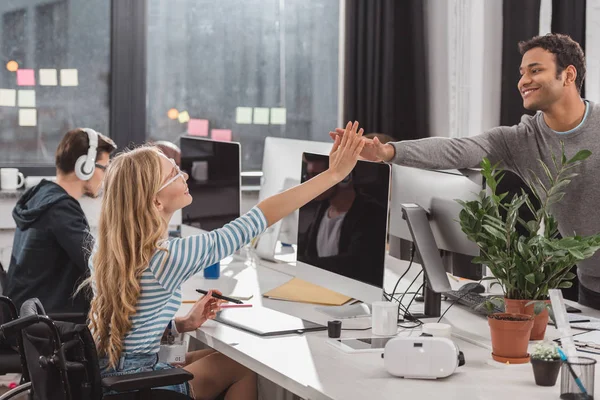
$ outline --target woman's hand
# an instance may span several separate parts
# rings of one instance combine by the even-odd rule
[[[222,294],[219,290],[211,290],[194,304],[192,308],[185,317],[175,319],[177,331],[181,333],[196,330],[209,319],[215,319],[217,312],[221,310],[221,305],[224,301],[211,296],[213,293]]]
[[[357,162],[359,155],[363,149],[365,143],[362,137],[363,131],[362,127],[357,133],[358,126],[358,122],[348,122],[345,130],[342,135],[336,135],[334,144],[330,153],[329,164],[329,170],[338,181],[343,180],[347,175],[351,173]]]

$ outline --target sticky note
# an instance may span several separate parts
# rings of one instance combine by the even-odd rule
[[[282,125],[286,124],[286,109],[284,108],[271,108],[270,113],[270,123],[273,124],[278,125]]]
[[[179,122],[182,123],[188,122],[190,119],[189,113],[187,111],[183,111],[179,113],[178,118]]]
[[[228,142],[232,140],[232,132],[231,130],[223,129],[212,129],[211,132],[211,138],[214,140]]]
[[[39,81],[40,85],[45,86],[57,86],[58,82],[57,77],[57,70],[55,69],[40,69],[39,72]]]
[[[34,86],[35,84],[35,77],[34,70],[32,69],[18,69],[17,72],[17,85],[22,86]]]
[[[0,89],[0,106],[13,107],[17,106],[16,105],[16,90],[12,89]]]
[[[269,108],[262,108],[256,107],[258,108],[254,108],[254,118],[253,120],[254,124],[268,125],[269,123]]]
[[[188,128],[187,132],[191,135],[201,136],[208,137],[209,120],[194,119],[190,119],[188,123]]]
[[[19,109],[19,125],[22,126],[36,126],[37,124],[37,110],[35,109]]]
[[[61,69],[60,74],[61,86],[78,86],[78,70],[76,69]]]
[[[250,107],[237,107],[236,110],[236,123],[239,124],[252,124],[252,108]]]
[[[35,91],[33,90],[19,90],[18,93],[18,106],[21,107],[36,107],[36,100]]]

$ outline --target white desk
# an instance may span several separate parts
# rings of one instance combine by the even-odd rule
[[[454,375],[442,380],[409,380],[390,376],[385,370],[379,353],[347,354],[326,343],[327,331],[282,337],[262,338],[210,320],[198,330],[188,334],[192,340],[198,340],[246,366],[259,374],[301,397],[309,399],[425,399],[442,397],[446,399],[541,399],[558,398],[560,391],[560,376],[555,387],[545,388],[535,385],[531,364],[507,366],[492,361],[487,320],[456,305],[446,315],[444,320],[454,326],[454,330],[481,344],[477,345],[458,338],[453,338],[465,355],[466,365],[460,367]],[[222,262],[222,274],[219,280],[204,280],[201,275],[192,278],[183,285],[183,298],[188,300],[197,298],[196,288],[214,288],[222,290],[224,294],[254,294],[251,303],[261,305],[316,322],[326,324],[328,317],[314,310],[314,305],[273,300],[262,298],[261,294],[289,280],[291,276],[281,272],[291,269],[292,265],[264,263],[231,259]],[[392,259],[387,259],[385,288],[390,290],[399,275],[408,264]],[[368,331],[342,331],[342,337],[368,337],[372,334]],[[600,313],[578,305],[587,315],[598,317]],[[549,325],[546,337],[556,338],[556,330]],[[184,304],[179,315],[186,313],[192,305]],[[600,385],[600,374],[596,368],[596,382]],[[449,304],[445,302],[442,306],[442,313]]]

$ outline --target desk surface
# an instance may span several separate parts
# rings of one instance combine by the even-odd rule
[[[199,329],[187,334],[194,340],[198,340],[246,366],[268,379],[306,399],[362,399],[435,398],[440,396],[446,399],[539,399],[558,398],[560,391],[560,378],[554,387],[547,388],[535,386],[531,364],[506,366],[491,360],[491,343],[486,319],[456,305],[444,316],[444,322],[453,325],[454,340],[465,355],[466,363],[451,376],[441,380],[412,380],[393,377],[386,372],[380,353],[368,353],[346,354],[327,343],[327,332],[318,332],[282,337],[262,338],[213,321],[208,321]],[[217,288],[225,294],[242,295],[252,294],[251,304],[264,306],[319,323],[326,324],[327,316],[315,310],[314,305],[280,301],[262,298],[261,294],[291,279],[293,265],[258,262],[250,257],[246,260],[235,257],[222,261],[221,279],[205,280],[201,274],[193,277],[183,285],[183,300],[192,300],[198,298],[195,288]],[[390,258],[386,262],[385,286],[389,291],[406,267],[407,263]],[[370,337],[372,332],[367,331],[342,331],[342,337]],[[356,327],[370,326],[370,319],[352,321]],[[578,305],[586,315],[600,317],[600,313]],[[547,338],[557,338],[556,329],[548,325]],[[178,314],[185,314],[192,305],[184,304]],[[402,282],[400,292],[406,288],[408,282]],[[450,303],[444,302],[442,306],[442,313]],[[343,328],[349,327],[345,320]]]

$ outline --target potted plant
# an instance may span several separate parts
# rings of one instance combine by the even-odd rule
[[[474,262],[486,265],[494,276],[483,279],[495,279],[503,290],[507,312],[536,315],[531,340],[540,340],[544,337],[548,319],[548,311],[544,303],[549,303],[549,289],[571,287],[575,274],[569,271],[578,262],[592,256],[600,247],[600,235],[560,237],[557,222],[551,212],[552,205],[559,202],[564,196],[563,190],[577,174],[572,171],[591,154],[588,150],[579,151],[573,158],[566,159],[564,145],[560,161],[552,153],[553,171],[540,160],[545,176],[539,177],[532,173],[530,180],[525,180],[539,202],[539,207],[535,207],[525,191],[508,199],[507,193],[497,194],[498,184],[503,177],[503,172],[496,163],[493,167],[488,159],[482,160],[481,167],[489,192],[483,189],[475,201],[457,201],[463,206],[459,216],[461,228],[470,240],[476,243],[480,250],[480,256],[475,258]],[[523,206],[529,207],[534,216],[533,220],[525,221],[519,217],[519,209]],[[515,230],[517,224],[524,226],[527,233],[523,236]]]
[[[556,344],[549,342],[541,342],[534,345],[531,354],[531,360],[536,384],[540,386],[554,386],[561,366],[561,360],[557,350]]]
[[[529,361],[528,347],[530,334],[534,323],[532,315],[501,312],[494,312],[498,309],[504,309],[504,303],[502,298],[492,297],[477,307],[485,307],[488,313],[488,323],[490,328],[492,347],[492,358],[498,362],[514,364],[518,364],[525,363]]]

